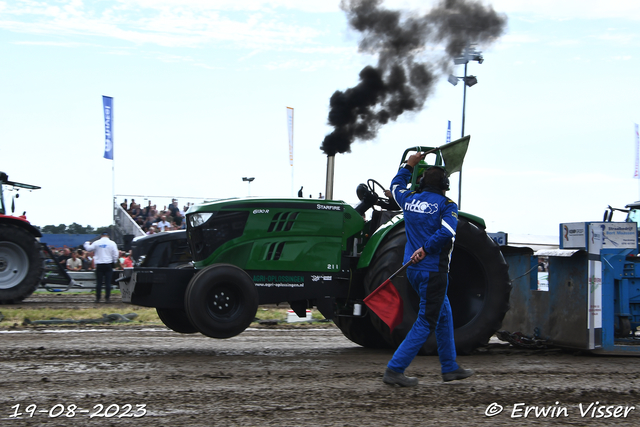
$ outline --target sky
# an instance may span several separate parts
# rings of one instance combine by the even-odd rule
[[[206,199],[253,196],[293,197],[302,185],[305,196],[325,194],[327,156],[318,148],[332,128],[327,121],[331,94],[355,86],[361,68],[376,64],[377,54],[358,50],[361,34],[350,28],[339,0],[126,0],[116,1],[48,0],[0,1],[0,168],[12,180],[41,186],[40,191],[20,191],[15,214],[25,211],[30,222],[39,226],[77,223],[97,227],[111,224],[113,197],[164,207],[175,197],[181,205]],[[640,180],[634,178],[636,163],[635,123],[640,123],[636,75],[640,65],[640,3],[633,0],[608,1],[584,0],[496,0],[483,3],[508,19],[504,34],[489,44],[477,46],[485,60],[468,63],[468,74],[477,76],[478,83],[466,90],[464,134],[472,136],[462,172],[462,194],[458,194],[459,174],[453,174],[449,197],[460,202],[461,210],[483,217],[489,232],[557,236],[560,222],[600,221],[607,206],[621,207],[640,198]],[[452,86],[442,74],[421,111],[406,113],[382,127],[374,140],[354,142],[350,152],[336,155],[334,199],[356,204],[356,186],[372,178],[387,188],[407,147],[444,145],[449,120],[453,140],[462,135],[463,85]],[[114,98],[114,161],[104,159],[103,95]],[[382,6],[406,15],[427,13],[435,1],[387,0]],[[294,108],[294,140],[293,167],[289,163],[286,107]],[[462,76],[464,67],[451,65],[453,74]],[[432,45],[425,50],[437,54],[444,46]],[[249,185],[242,177],[256,178]]]

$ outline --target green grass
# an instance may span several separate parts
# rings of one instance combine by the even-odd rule
[[[286,323],[287,319],[288,313],[289,308],[274,308],[270,306],[268,307],[258,307],[256,314],[256,318],[263,320],[278,320],[279,322]],[[319,321],[325,318],[316,310],[312,310],[312,317],[313,321]]]
[[[123,314],[134,313],[138,316],[129,323],[134,324],[161,325],[162,323],[158,317],[154,308],[150,308],[131,306],[125,311],[108,307],[94,308],[71,308],[57,309],[52,307],[36,309],[10,308],[0,307],[0,313],[3,318],[0,322],[0,329],[16,326],[22,326],[26,318],[32,321],[58,319],[70,319],[74,320],[89,319],[99,319],[106,315],[114,313]]]
[[[287,315],[288,309],[286,308],[269,308],[269,309],[258,307],[256,314],[256,318],[263,320],[277,320],[282,322],[286,322]]]
[[[54,292],[46,290],[40,289],[34,291],[33,295],[39,295],[37,294],[46,295],[54,294],[61,295],[87,295],[87,291],[73,290],[69,290],[61,292]],[[115,288],[111,289],[111,295],[120,295],[121,293],[122,292],[118,289]],[[94,293],[94,291],[90,291],[90,293]]]
[[[50,307],[34,309],[30,308],[7,308],[11,306],[0,306],[0,329],[4,329],[24,326],[25,319],[32,321],[60,319],[66,320],[99,319],[106,315],[114,313],[123,314],[134,313],[138,316],[127,324],[136,325],[159,326],[164,325],[158,317],[155,308],[142,307],[131,305],[124,309],[106,306],[98,308],[66,308],[58,309]],[[280,324],[287,324],[287,318],[288,308],[276,308],[270,307],[259,307],[256,314],[256,318],[262,321],[276,321]],[[325,318],[315,309],[312,315],[314,322]],[[307,322],[296,322],[288,325],[300,326],[310,324]],[[251,326],[259,326],[260,322],[254,322]],[[53,324],[47,324],[48,327],[57,326]]]

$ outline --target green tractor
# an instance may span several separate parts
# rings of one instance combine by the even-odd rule
[[[120,282],[123,301],[142,306],[156,307],[159,316],[166,326],[180,333],[200,333],[215,338],[228,338],[240,334],[254,320],[258,305],[288,303],[298,316],[305,317],[307,308],[316,307],[325,318],[333,320],[347,338],[360,345],[372,348],[395,348],[403,339],[416,319],[419,299],[403,274],[399,274],[393,281],[404,301],[404,321],[391,332],[385,323],[361,301],[402,265],[406,238],[402,212],[394,201],[378,196],[386,191],[378,182],[369,180],[367,185],[361,184],[357,191],[361,203],[354,207],[342,201],[305,199],[237,199],[217,201],[193,206],[188,210],[186,237],[193,262],[170,268],[149,260],[172,260],[171,248],[181,246],[165,236],[165,242],[154,246],[146,242],[146,247],[162,252],[164,256],[148,253],[140,265],[127,271]],[[497,244],[487,236],[483,219],[461,212],[451,264],[449,296],[453,312],[456,346],[461,355],[485,344],[498,329],[507,310],[511,288],[506,263]],[[466,152],[469,136],[439,148],[415,147],[403,152],[401,168],[412,153],[432,150],[433,164],[423,162],[415,168],[412,180],[414,187],[423,170],[433,165],[446,165],[448,170],[459,170],[461,164],[460,149]],[[437,351],[433,335],[421,350],[424,355]]]

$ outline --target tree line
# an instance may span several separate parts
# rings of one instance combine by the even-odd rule
[[[53,225],[46,225],[42,227],[35,226],[41,233],[46,234],[99,234],[105,231],[109,231],[109,227],[105,226],[94,229],[91,225],[83,226],[74,222],[68,226],[65,224],[61,224],[57,226]]]

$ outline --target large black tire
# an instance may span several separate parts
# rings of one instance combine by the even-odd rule
[[[372,323],[372,312],[368,310],[368,314],[362,317],[358,317],[334,316],[333,320],[346,338],[357,344],[367,348],[380,349],[392,348],[391,345]]]
[[[479,347],[486,345],[493,334],[501,328],[502,321],[509,307],[511,283],[508,272],[508,265],[501,253],[499,245],[488,236],[485,231],[462,217],[458,224],[455,244],[450,267],[448,296],[451,304],[454,322],[456,347],[459,354],[467,354]]]
[[[185,309],[156,308],[156,311],[161,321],[170,329],[176,332],[186,334],[198,333],[200,331],[191,323]],[[186,263],[174,267],[177,269],[193,269],[193,265],[190,263]]]
[[[161,321],[170,329],[176,332],[186,334],[190,334],[200,332],[190,321],[185,310],[179,309],[156,308],[157,313]]]
[[[258,306],[258,293],[250,276],[243,270],[233,265],[227,264],[214,264],[200,271],[191,279],[185,294],[185,307],[189,321],[200,333],[213,338],[229,338],[237,335],[244,331],[255,318]]]
[[[452,309],[456,349],[459,354],[468,354],[477,348],[486,344],[493,334],[500,329],[502,320],[509,307],[509,299],[511,288],[508,272],[508,267],[497,244],[487,236],[486,232],[464,218],[460,218],[450,267],[448,295]],[[378,250],[365,277],[365,288],[369,294],[402,265],[406,238],[404,225],[390,232]],[[393,282],[403,299],[404,307],[404,321],[390,334],[389,329],[377,316],[373,315],[372,322],[394,346],[398,346],[411,328],[417,317],[419,298],[409,283],[405,274],[399,274]],[[420,354],[433,354],[437,353],[435,334],[431,335],[421,350]]]
[[[0,224],[0,303],[5,304],[19,302],[33,293],[40,283],[43,276],[44,266],[40,245],[34,236],[24,229],[8,224]]]

